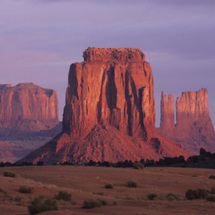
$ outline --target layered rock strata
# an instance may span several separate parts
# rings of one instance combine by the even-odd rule
[[[83,54],[84,62],[80,63],[75,63],[70,66],[66,96],[66,103],[63,116],[63,132],[44,146],[29,155],[19,162],[26,161],[53,163],[65,162],[82,163],[89,162],[90,160],[115,162],[125,160],[156,159],[165,156],[189,155],[182,150],[179,144],[169,141],[159,134],[155,129],[155,111],[152,70],[149,63],[145,61],[145,57],[140,49],[123,48],[119,49],[88,48]]]
[[[57,94],[55,90],[48,89],[44,89],[32,83],[21,83],[13,87],[8,84],[4,85],[0,85],[0,128],[14,129],[21,130],[34,131],[45,130],[50,129],[54,127],[59,123],[58,116],[59,115]]]
[[[176,125],[174,119],[174,100],[172,95],[168,95],[169,99],[168,102],[166,96],[162,91],[161,98],[161,115],[160,132],[167,137],[171,139],[180,143],[184,149],[193,153],[199,153],[200,148],[204,148],[208,151],[215,151],[215,134],[213,126],[209,115],[208,98],[208,94],[207,89],[201,89],[197,92],[193,91],[187,92],[183,92],[180,98],[177,98],[176,103]]]

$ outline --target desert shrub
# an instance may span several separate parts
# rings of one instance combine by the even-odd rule
[[[166,197],[167,200],[170,201],[179,200],[179,197],[176,195],[172,193],[168,193]]]
[[[113,185],[109,183],[110,184],[107,184],[103,187],[106,189],[113,189]]]
[[[133,162],[133,168],[136,169],[143,169],[144,168],[144,164],[143,163],[139,163],[135,162],[134,164]]]
[[[186,199],[190,200],[197,199],[203,199],[207,197],[209,193],[209,191],[207,189],[203,188],[199,188],[197,189],[189,189],[187,190],[185,195]]]
[[[35,214],[45,211],[54,210],[58,210],[58,208],[57,201],[49,197],[40,196],[35,198],[34,198],[31,203],[32,204],[28,206],[29,213],[31,214]]]
[[[157,194],[153,193],[150,194],[146,197],[150,200],[158,200],[159,198]]]
[[[116,206],[117,204],[116,200],[115,202],[114,200],[113,205]]]
[[[211,175],[210,174],[209,179],[215,179],[215,175]]]
[[[132,180],[131,180],[127,182],[127,186],[130,188],[136,188],[138,186],[137,182],[136,182]]]
[[[107,201],[106,200],[96,199],[87,199],[89,200],[85,200],[83,203],[82,208],[86,209],[100,207],[104,205],[107,205]]]
[[[102,205],[107,205],[107,201],[103,199],[97,199],[97,202],[98,200],[101,204]]]
[[[215,194],[209,194],[206,198],[207,201],[215,201]]]
[[[7,193],[4,189],[0,188],[0,193],[7,194]]]
[[[57,195],[55,197],[56,200],[60,200],[69,201],[72,199],[72,195],[66,191],[59,191]]]
[[[213,194],[215,194],[215,187],[211,188],[211,189],[210,193]]]
[[[16,173],[9,171],[4,171],[3,174],[3,176],[8,177],[17,177]]]
[[[33,188],[32,187],[28,187],[24,185],[25,186],[20,186],[19,188],[19,192],[22,193],[32,193]]]

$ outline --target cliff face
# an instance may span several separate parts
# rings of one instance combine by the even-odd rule
[[[144,54],[138,49],[109,49],[89,48],[84,53],[85,62],[72,64],[70,68],[68,88],[66,94],[66,105],[64,109],[63,130],[69,132],[70,135],[79,136],[86,134],[93,127],[97,124],[108,125],[108,124],[113,126],[123,133],[133,137],[143,137],[147,139],[148,132],[154,127],[155,119],[155,112],[152,71],[149,64],[144,61]]]
[[[208,94],[207,89],[200,89],[199,91],[183,92],[180,98],[177,98],[176,103],[176,126],[174,123],[173,97],[171,94],[170,97],[172,98],[170,102],[166,100],[166,96],[162,93],[161,98],[161,116],[160,131],[166,136],[171,139],[180,143],[184,149],[189,151],[193,153],[198,153],[200,148],[202,147],[209,151],[215,151],[215,134],[213,126],[209,115],[208,98]],[[169,106],[171,102],[171,108]]]
[[[189,156],[186,152],[181,149],[180,145],[166,139],[155,130],[155,111],[153,85],[153,78],[150,64],[145,61],[144,54],[138,49],[116,49],[88,48],[84,53],[84,62],[72,64],[70,68],[68,80],[68,87],[66,93],[66,104],[64,109],[63,122],[63,132],[51,141],[23,159],[19,162],[27,161],[34,162],[43,161],[46,163],[53,163],[66,162],[83,163],[91,161],[89,160],[116,162],[126,160],[155,159],[166,156],[175,156],[182,155]]]
[[[163,133],[166,132],[164,133],[172,132],[172,129],[173,131],[175,125],[174,120],[174,99],[173,95],[169,95],[167,101],[167,97],[162,91],[161,98],[161,118],[160,127]]]
[[[59,123],[58,116],[58,100],[57,95],[55,90],[44,89],[31,83],[22,83],[12,88],[11,85],[0,85],[0,128],[16,129],[23,130],[34,131],[50,129],[54,127]]]

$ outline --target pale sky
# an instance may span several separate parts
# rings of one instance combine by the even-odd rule
[[[215,0],[111,0],[0,0],[0,66],[1,84],[8,83],[15,85],[21,82],[33,82],[41,87],[57,89],[60,106],[60,119],[62,119],[63,108],[65,103],[65,94],[67,83],[69,67],[71,63],[83,61],[82,54],[85,49],[91,46],[96,47],[127,47],[140,48],[146,54],[146,59],[151,65],[153,71],[156,109],[156,127],[160,123],[160,95],[162,90],[167,94],[173,94],[176,101],[176,96],[180,96],[182,91],[196,91],[202,88],[208,88],[210,115],[215,125],[215,26]]]

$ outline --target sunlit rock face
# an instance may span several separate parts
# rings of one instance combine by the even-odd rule
[[[126,48],[87,48],[83,54],[84,60],[82,63],[75,63],[71,65],[68,78],[68,85],[66,93],[66,103],[64,108],[63,121],[63,132],[56,137],[44,146],[33,152],[19,162],[27,161],[34,162],[43,161],[46,163],[58,163],[62,162],[85,163],[91,160],[115,162],[127,160],[137,161],[141,159],[153,159],[157,160],[162,157],[183,155],[187,158],[188,154],[183,150],[180,145],[161,136],[155,129],[155,110],[153,86],[153,78],[150,64],[145,61],[145,57],[140,49]]]
[[[66,105],[64,109],[63,127],[64,131],[68,131],[70,135],[80,136],[90,131],[90,129],[97,124],[113,126],[123,133],[133,137],[144,137],[146,140],[148,132],[154,127],[155,119],[155,112],[152,71],[149,63],[145,62],[143,53],[138,49],[114,49],[90,48],[84,51],[84,63],[76,63],[71,65],[69,75],[69,82],[66,94]]]
[[[21,130],[36,131],[50,129],[54,127],[59,123],[58,116],[59,115],[57,94],[55,90],[48,89],[44,89],[31,83],[21,83],[14,87],[8,84],[4,85],[0,85],[0,128],[16,129]]]
[[[161,117],[160,132],[169,138],[175,141],[180,142],[184,149],[193,153],[198,153],[200,148],[202,147],[209,151],[215,152],[215,134],[213,126],[209,115],[208,98],[208,94],[207,89],[201,89],[195,93],[195,91],[183,92],[180,98],[177,98],[176,103],[176,125],[174,122],[174,100],[172,95],[169,95],[168,101],[166,95],[162,92],[161,99]]]

